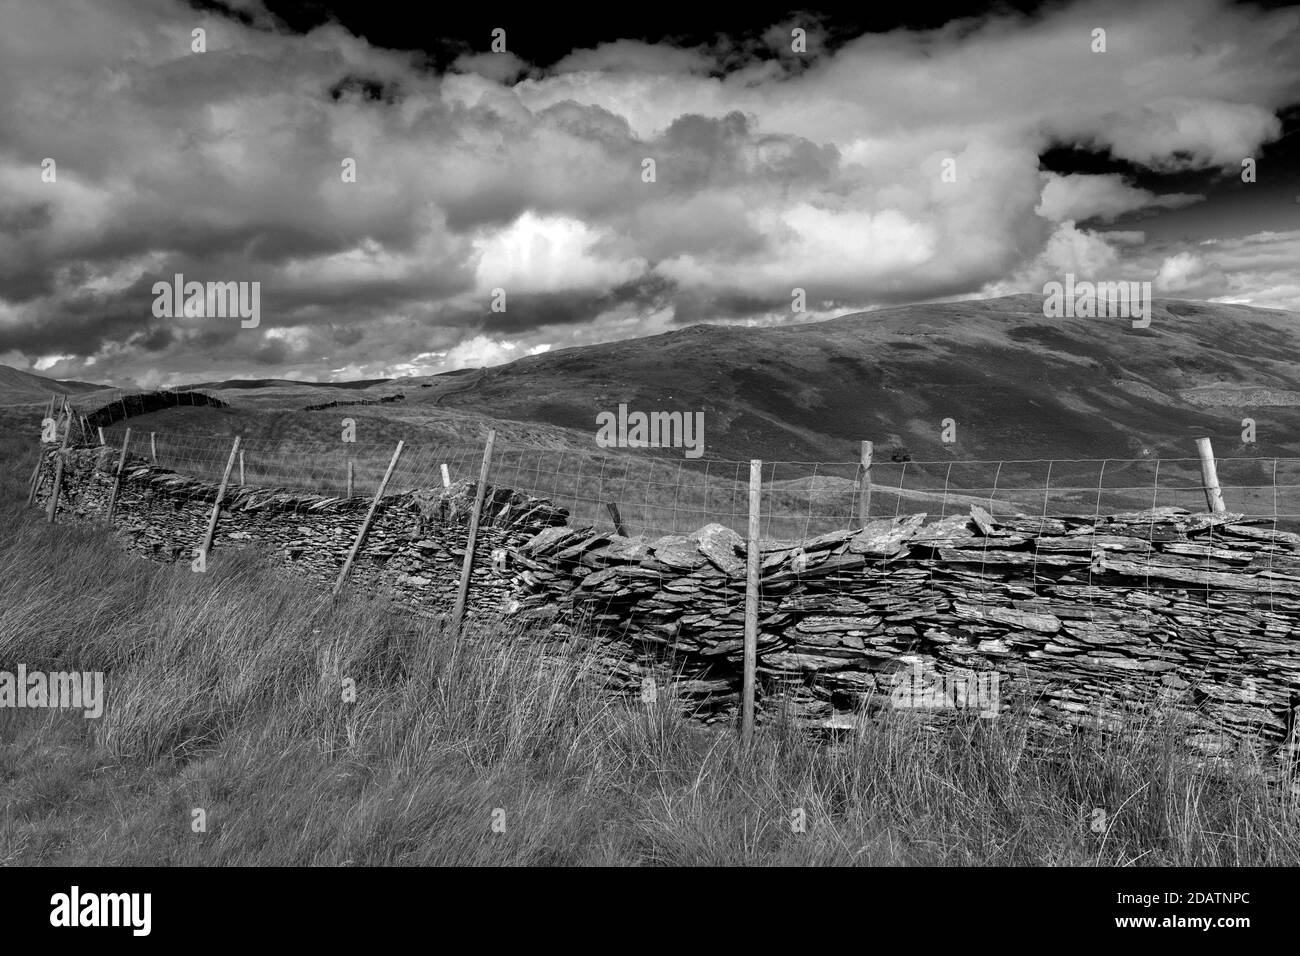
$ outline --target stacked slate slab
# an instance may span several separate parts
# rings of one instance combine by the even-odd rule
[[[349,585],[383,593],[419,611],[436,613],[452,608],[464,558],[465,544],[476,484],[464,479],[436,492],[421,490],[382,498],[351,573]],[[213,549],[255,545],[271,553],[298,577],[332,586],[369,508],[371,497],[331,497],[298,490],[228,486]],[[131,457],[124,468],[114,516],[114,533],[130,550],[161,561],[190,561],[207,528],[218,485],[151,465],[146,459]],[[509,607],[513,576],[500,570],[502,556],[548,527],[567,520],[567,513],[544,500],[489,486],[485,497],[469,592],[469,615]],[[57,519],[100,521],[106,513],[117,456],[113,449],[68,449]],[[47,451],[38,497],[48,502],[53,462],[58,450]]]
[[[1244,740],[1263,740],[1278,757],[1295,747],[1295,711],[1300,702],[1300,536],[1236,514],[1194,514],[1174,507],[1105,516],[997,516],[973,506],[968,513],[928,520],[926,515],[900,516],[802,541],[762,541],[757,664],[762,714],[780,711],[805,724],[834,729],[897,703],[898,674],[916,667],[934,675],[996,674],[1000,693],[994,712],[1019,707],[1045,726],[1116,725],[1136,711],[1156,720],[1176,712],[1189,724],[1189,743],[1211,756],[1230,752]],[[581,631],[601,639],[608,673],[629,689],[640,689],[647,677],[676,674],[676,691],[705,721],[734,717],[743,657],[746,544],[735,531],[713,523],[692,534],[631,538],[567,524],[568,514],[549,502],[502,488],[488,488],[468,603],[470,616],[507,615],[538,624],[553,638]],[[475,488],[464,480],[450,487],[385,497],[354,571],[352,585],[388,594],[422,613],[445,611],[454,600]],[[227,494],[215,546],[257,543],[307,578],[333,583],[370,500],[333,498],[282,489],[235,488]],[[132,459],[125,470],[113,530],[131,549],[162,560],[188,559],[205,528],[216,486]],[[68,450],[59,516],[98,521],[104,511],[116,457],[111,451],[81,448]],[[40,495],[49,490],[50,450]]]

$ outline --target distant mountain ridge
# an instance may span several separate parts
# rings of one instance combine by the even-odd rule
[[[984,300],[903,306],[812,323],[761,328],[697,325],[651,337],[550,351],[488,369],[475,388],[444,394],[442,389],[408,392],[408,401],[595,432],[595,415],[626,403],[630,409],[704,412],[706,457],[743,460],[853,461],[864,438],[930,461],[1194,456],[1193,438],[1208,434],[1222,454],[1292,455],[1300,445],[1300,420],[1287,399],[1300,390],[1300,316],[1285,311],[1157,298],[1148,328],[1136,329],[1125,318],[1046,318],[1041,295],[1027,294]],[[1240,438],[1246,416],[1256,421],[1257,443],[1245,450]],[[943,441],[944,421],[951,419],[955,441]],[[1266,396],[1258,406],[1243,404],[1251,395]]]
[[[238,405],[288,415],[328,398],[338,401],[404,395],[384,416],[401,420],[508,422],[561,429],[572,446],[594,451],[598,416],[626,404],[631,411],[704,413],[704,455],[707,459],[824,462],[855,462],[861,439],[875,442],[878,460],[904,460],[944,462],[1068,459],[1185,458],[1195,456],[1193,438],[1210,436],[1219,455],[1233,457],[1294,456],[1300,448],[1300,316],[1292,312],[1184,300],[1156,299],[1148,328],[1135,328],[1124,318],[1047,318],[1038,293],[991,299],[903,306],[808,323],[766,327],[695,325],[654,336],[544,352],[498,366],[419,377],[324,383],[269,379],[211,382],[193,387],[222,391]],[[32,401],[94,387],[0,368],[0,381]],[[1243,442],[1244,419],[1254,422],[1255,442]]]
[[[231,379],[198,383],[177,387],[184,389],[225,389],[232,390],[266,388],[281,386],[304,387],[362,389],[392,381],[386,378],[356,380],[344,382],[319,382],[271,378],[273,379]]]
[[[107,386],[71,380],[56,380],[34,373],[22,371],[6,365],[0,365],[0,402],[7,404],[47,401],[51,394],[76,395],[101,390]]]

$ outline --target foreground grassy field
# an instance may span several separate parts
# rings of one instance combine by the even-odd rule
[[[602,695],[582,651],[544,657],[530,634],[488,628],[454,639],[435,622],[415,621],[357,594],[339,603],[274,576],[254,555],[216,555],[205,575],[124,556],[96,529],[45,525],[22,507],[26,442],[5,440],[0,512],[0,669],[104,671],[107,703],[99,720],[69,711],[0,709],[0,864],[323,865],[444,864],[530,865],[747,864],[1296,864],[1300,859],[1297,811],[1249,770],[1215,777],[1179,756],[1170,727],[1110,738],[1079,734],[1048,758],[1026,747],[1025,728],[1011,718],[960,723],[928,734],[903,718],[877,723],[835,749],[777,727],[763,728],[747,753],[727,730],[706,729],[676,715],[664,698],[654,707]]]

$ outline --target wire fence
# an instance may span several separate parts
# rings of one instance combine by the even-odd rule
[[[648,549],[609,544],[624,557],[600,556],[607,542],[585,534],[544,560],[603,570],[581,576],[587,605],[655,640],[681,628],[710,655],[762,654],[765,679],[788,690],[807,713],[828,715],[852,706],[867,685],[878,690],[870,662],[907,660],[923,653],[963,667],[975,662],[1045,683],[1064,712],[1113,715],[1145,693],[1194,686],[1219,719],[1240,727],[1267,721],[1279,736],[1295,732],[1279,715],[1299,699],[1294,668],[1282,666],[1300,629],[1300,534],[1300,474],[1300,458],[1270,457],[1217,459],[1218,483],[1228,509],[1254,525],[1227,518],[1174,520],[1158,510],[1209,511],[1200,457],[973,461],[762,462],[758,570],[746,574],[741,547],[707,549],[673,540],[653,549],[652,570],[625,567]],[[543,498],[568,511],[568,525],[654,538],[720,524],[745,537],[749,523],[751,462],[494,445],[488,484]],[[394,446],[379,443],[253,438],[242,441],[230,480],[237,485],[372,497],[393,459]],[[218,482],[229,463],[232,438],[132,429],[128,452],[185,475]],[[404,445],[386,489],[391,494],[478,479],[485,450],[479,444]],[[934,520],[970,515],[976,505],[995,522],[958,520],[918,531],[915,519],[891,546],[888,534],[853,535],[864,517],[894,519],[922,513]],[[104,428],[105,444],[119,449],[126,429],[121,422]],[[547,601],[569,592],[541,584]],[[333,528],[342,546],[351,532]]]
[[[865,505],[867,518],[892,518],[924,512],[931,520],[966,513],[976,504],[995,518],[1101,516],[1171,507],[1197,512],[1208,510],[1198,457],[1176,459],[1088,459],[874,462],[868,472],[857,462],[763,462],[762,537],[795,541],[850,527]],[[692,532],[711,522],[745,533],[748,519],[749,461],[673,459],[630,452],[604,453],[497,445],[491,460],[488,483],[547,499],[569,512],[569,524],[647,536]],[[347,495],[350,465],[354,495],[373,495],[394,454],[393,444],[251,438],[243,440],[230,483],[304,490],[332,496]],[[1287,530],[1300,528],[1300,457],[1218,459],[1219,480],[1228,510]],[[406,444],[387,488],[388,495],[479,477],[483,446],[466,444]],[[194,434],[132,431],[129,452],[184,474],[219,481],[230,453],[227,441]],[[119,448],[125,428],[120,424],[104,429],[107,443]]]
[[[346,496],[349,492],[348,477],[351,470],[351,494],[374,495],[392,458],[395,446],[385,444],[243,438],[230,476],[230,484],[309,491],[328,496]],[[225,440],[184,433],[180,434],[132,430],[127,454],[144,458],[179,473],[216,481],[222,478],[232,446]],[[450,482],[469,476],[477,478],[483,448],[469,445],[405,446],[385,493],[398,494],[421,488],[443,487],[442,469],[445,464]],[[125,427],[104,428],[106,443],[120,449]]]
[[[1194,512],[1207,508],[1198,457],[1093,459],[874,461],[868,474],[858,462],[764,461],[762,536],[796,540],[847,527],[866,503],[868,518],[889,518],[922,512],[939,519],[979,505],[995,516],[1026,515],[1057,517],[1174,507]],[[748,518],[748,461],[674,458],[664,452],[506,447],[497,443],[488,482],[551,500],[570,512],[570,523],[649,536],[690,532],[714,521],[744,533]],[[242,480],[248,485],[285,487],[331,495],[347,495],[350,462],[353,494],[373,494],[392,457],[393,444],[248,437],[242,441]],[[1219,480],[1229,510],[1289,530],[1300,529],[1300,457],[1219,458]],[[391,494],[442,485],[444,470],[450,479],[477,478],[483,446],[475,444],[407,443],[388,486]],[[229,451],[228,440],[185,431],[152,433],[133,430],[131,452],[183,473],[219,480]],[[127,420],[110,422],[103,430],[111,444],[119,445]],[[106,407],[127,402],[118,394]],[[869,495],[861,493],[864,477],[870,484]]]

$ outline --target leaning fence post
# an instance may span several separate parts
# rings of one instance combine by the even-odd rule
[[[100,447],[107,445],[106,444],[105,438],[102,426],[97,426],[99,442]]]
[[[618,534],[623,537],[630,537],[627,530],[622,521],[621,515],[617,505],[615,502],[610,501],[605,503]]]
[[[240,437],[236,436],[217,492],[209,522],[204,538],[198,550],[199,554],[203,556],[204,562],[212,543],[217,525],[222,501],[227,485],[240,446]]]
[[[155,437],[156,433],[151,431],[150,436],[150,445],[152,462],[156,467],[157,463],[157,455]]]
[[[41,423],[42,437],[38,441],[38,458],[29,483],[29,493],[26,506],[30,507],[34,502],[36,493],[40,483],[40,475],[43,467],[45,454],[45,443],[43,439],[44,425],[45,421],[52,418],[55,401],[54,397],[51,397]]]
[[[116,501],[120,488],[121,475],[129,446],[131,429],[127,426],[125,433],[120,454],[115,473],[106,515],[106,522],[111,526]]]
[[[67,447],[72,425],[72,416],[69,412],[62,442],[56,458],[55,471],[51,496],[47,509],[47,519],[49,523],[55,524],[58,498],[64,469],[64,453]]]
[[[30,507],[34,502],[36,491],[40,482],[40,477],[45,455],[45,442],[38,442],[38,457],[32,474],[29,480],[29,492],[26,506]]]
[[[861,441],[860,446],[860,463],[862,471],[861,481],[859,487],[858,512],[858,522],[860,527],[864,527],[868,523],[869,517],[871,490],[871,475],[870,470],[872,462],[873,446],[872,441]]]
[[[1212,513],[1226,513],[1226,507],[1218,480],[1216,466],[1212,448],[1211,441],[1207,436],[1196,440],[1200,461],[1203,484],[1208,507]]]
[[[472,570],[476,539],[495,438],[495,430],[490,430],[486,441],[474,505],[471,513],[461,577],[452,618],[452,634],[459,632],[465,609]]]
[[[37,489],[40,483],[40,476],[44,461],[45,453],[45,445],[43,441],[38,444],[38,458],[29,482],[29,493],[26,506],[30,507],[34,502]]]
[[[742,745],[748,747],[752,739],[754,723],[756,660],[759,604],[761,505],[762,461],[756,459],[750,461],[749,500],[745,613],[743,655],[742,715],[741,732]]]
[[[377,490],[371,505],[360,528],[349,553],[346,558],[332,592],[335,597],[340,593],[349,573],[354,560],[364,541],[377,508],[402,451],[405,442],[399,440],[387,470]]]

